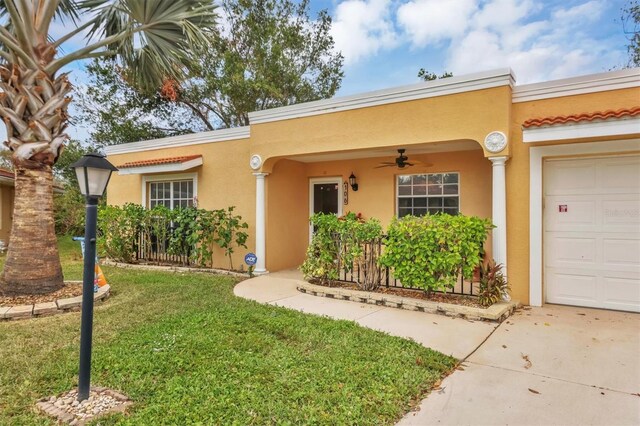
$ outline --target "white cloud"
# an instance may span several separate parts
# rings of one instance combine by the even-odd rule
[[[436,43],[444,39],[456,37],[465,33],[469,24],[469,18],[477,9],[476,0],[451,0],[447,1],[437,0],[414,0],[399,6],[397,13],[397,21],[409,37],[414,46],[422,47],[430,43]]]
[[[508,66],[514,69],[519,84],[601,71],[603,63],[613,65],[618,61],[620,53],[611,49],[600,40],[595,40],[585,23],[593,23],[599,19],[605,8],[604,0],[593,0],[573,7],[556,9],[547,14],[545,18],[531,19],[541,8],[541,3],[530,0],[491,0],[480,8],[471,18],[468,31],[462,36],[450,38],[447,66],[454,74],[463,74],[483,70]]]
[[[331,32],[334,39],[337,50],[342,52],[346,64],[352,64],[366,57],[372,56],[384,49],[389,49],[394,47],[399,43],[392,19],[391,7],[391,0],[347,0],[340,3],[335,10]]]
[[[499,31],[513,27],[518,22],[528,16],[539,8],[532,0],[492,0],[484,5],[473,18],[473,25],[482,28],[486,28],[495,29]]]

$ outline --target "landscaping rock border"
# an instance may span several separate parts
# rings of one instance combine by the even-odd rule
[[[52,302],[39,303],[27,305],[21,305],[9,307],[0,307],[0,320],[13,320],[55,315],[66,312],[80,310],[82,303],[82,296],[76,296],[78,297],[59,299]],[[94,293],[94,301],[100,301],[106,299],[110,294],[110,287],[108,284],[99,288],[98,292]],[[81,283],[81,281],[70,281],[70,283]]]
[[[101,260],[101,265],[111,266],[128,269],[134,269],[151,271],[174,272],[188,272],[205,273],[227,275],[245,278],[249,277],[248,273],[236,272],[222,269],[204,268],[186,267],[166,265],[129,264],[128,263],[116,262],[109,259]]]
[[[321,286],[305,282],[297,285],[298,291],[316,296],[326,297],[357,302],[438,314],[454,317],[460,317],[471,320],[483,320],[501,322],[511,315],[519,305],[519,301],[499,302],[485,309],[468,306],[444,303],[380,293],[348,289],[336,287],[336,288]]]
[[[43,413],[56,419],[60,423],[67,424],[73,426],[83,426],[88,422],[104,415],[118,412],[123,413],[134,403],[129,398],[118,392],[102,387],[96,386],[92,386],[90,392],[90,398],[80,403],[77,402],[77,390],[75,389],[64,394],[58,397],[54,396],[47,398],[43,398],[36,403],[36,408]]]

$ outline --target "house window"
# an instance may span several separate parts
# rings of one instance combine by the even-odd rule
[[[397,214],[399,218],[408,215],[421,216],[426,214],[445,213],[454,215],[459,213],[459,173],[439,173],[437,174],[427,174],[401,175],[397,177]]]
[[[193,179],[186,180],[149,182],[149,207],[153,208],[158,205],[162,205],[170,209],[189,207],[193,206],[194,196],[194,185]]]

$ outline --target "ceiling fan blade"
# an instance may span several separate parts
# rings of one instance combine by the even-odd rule
[[[428,167],[432,167],[433,165],[433,163],[424,162],[420,161],[412,161],[411,163],[407,162],[403,163],[410,166]]]

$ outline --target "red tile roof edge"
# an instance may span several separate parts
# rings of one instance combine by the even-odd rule
[[[14,179],[15,179],[15,174],[13,171],[5,169],[1,169],[0,167],[0,176],[3,177]]]
[[[116,167],[121,168],[119,169],[126,168],[141,167],[148,166],[168,164],[173,164],[182,163],[193,160],[198,158],[202,158],[202,155],[191,155],[187,156],[182,156],[154,159],[136,161],[125,163]]]
[[[588,121],[614,119],[636,116],[640,115],[640,106],[636,107],[617,110],[611,110],[562,116],[554,116],[542,118],[537,118],[526,120],[522,126],[524,128],[546,126],[546,125],[567,124]]]

